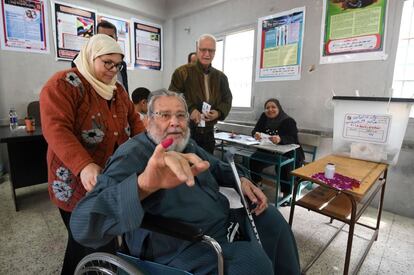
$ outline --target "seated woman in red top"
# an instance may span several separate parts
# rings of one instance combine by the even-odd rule
[[[80,199],[84,197],[86,193],[94,188],[97,178],[106,162],[118,146],[126,141],[130,137],[144,131],[144,126],[122,85],[116,82],[117,72],[122,69],[123,52],[116,41],[106,34],[98,34],[89,39],[83,47],[74,62],[78,67],[56,73],[49,79],[42,89],[40,96],[40,108],[43,134],[48,144],[48,150],[47,155],[49,191],[50,199],[58,208],[68,231],[68,241],[62,270],[62,274],[73,274],[77,264],[84,256],[93,252],[93,250],[82,246],[74,241],[69,226],[69,222],[72,211]],[[114,242],[108,246],[98,250],[111,252]]]
[[[254,136],[256,140],[261,140],[266,136],[271,143],[278,144],[299,144],[298,137],[298,131],[295,120],[287,115],[283,110],[278,100],[273,98],[266,100],[264,106],[265,110],[260,117],[252,132],[252,136]],[[250,169],[254,172],[260,173],[266,167],[271,165],[251,159],[250,164]],[[304,153],[301,147],[296,149],[296,167],[302,166],[304,158]],[[281,175],[281,179],[288,181],[289,177],[288,165],[282,167]],[[290,186],[282,182],[281,185],[281,191],[286,194],[290,192]],[[258,174],[252,173],[251,176],[253,181],[257,183],[261,181],[262,177]],[[285,153],[288,157],[292,156],[293,152]]]

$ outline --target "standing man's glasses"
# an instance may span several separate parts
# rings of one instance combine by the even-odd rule
[[[199,48],[199,51],[203,53],[207,53],[208,52],[210,54],[214,54],[216,50],[216,49],[201,48]]]

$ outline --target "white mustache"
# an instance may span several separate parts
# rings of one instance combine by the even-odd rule
[[[177,128],[167,131],[166,135],[173,134],[184,134],[183,130],[182,129],[178,129]]]
[[[164,136],[164,138],[165,138],[170,135],[179,135],[184,136],[184,132],[182,131],[171,131],[167,132]]]

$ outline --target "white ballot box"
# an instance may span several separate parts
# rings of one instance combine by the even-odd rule
[[[333,150],[334,154],[348,156],[354,158],[386,163],[394,165],[397,161],[405,133],[412,104],[414,103],[414,99],[402,98],[366,97],[344,96],[334,96],[334,117],[333,140]]]

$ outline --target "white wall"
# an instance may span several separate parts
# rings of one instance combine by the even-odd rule
[[[0,50],[0,125],[8,125],[8,110],[12,105],[16,108],[20,118],[26,117],[26,107],[29,101],[38,100],[40,90],[44,83],[57,71],[70,68],[70,61],[55,61],[55,49],[52,30],[52,22],[51,9],[49,4],[49,30],[50,46],[51,50],[50,54],[25,53]],[[133,17],[159,24],[164,23],[160,19],[165,17],[165,0],[142,0],[138,1],[134,0],[96,0],[90,1],[82,0],[66,1],[66,2],[76,5],[97,10],[102,13],[128,19]],[[130,92],[137,87],[144,86],[152,90],[162,88],[163,72],[137,69],[128,71],[128,80]]]
[[[115,11],[115,9],[118,13],[125,14],[134,14],[135,16],[151,18],[157,19],[162,21],[166,16],[166,10],[165,8],[166,4],[166,0],[92,0],[88,2],[93,2],[104,6],[110,8]]]
[[[224,32],[250,26],[256,28],[258,18],[298,7],[306,6],[306,22],[305,29],[301,81],[253,82],[254,106],[250,112],[233,110],[228,119],[255,122],[262,111],[264,101],[270,97],[275,97],[281,100],[286,112],[296,119],[300,128],[327,131],[332,130],[333,116],[333,111],[326,102],[332,97],[331,89],[338,95],[354,95],[354,91],[358,89],[361,96],[387,96],[392,83],[393,69],[402,8],[402,1],[389,1],[387,36],[386,43],[386,52],[389,56],[386,61],[376,61],[323,65],[319,65],[319,58],[322,12],[322,0],[292,0],[288,1],[276,0],[231,0],[223,1],[216,5],[174,20],[176,33],[175,66],[185,63],[188,52],[194,50],[194,42],[198,36],[204,33],[220,34]],[[307,72],[312,65],[316,65],[316,70],[311,73]],[[165,77],[164,85],[168,87],[168,82]],[[191,32],[187,33],[184,28],[190,28]],[[173,72],[165,72],[167,77]]]
[[[227,1],[229,0],[167,0],[166,3],[166,7],[165,7],[167,12],[168,18],[172,18],[183,17],[190,14],[196,13],[202,10],[211,7]]]

